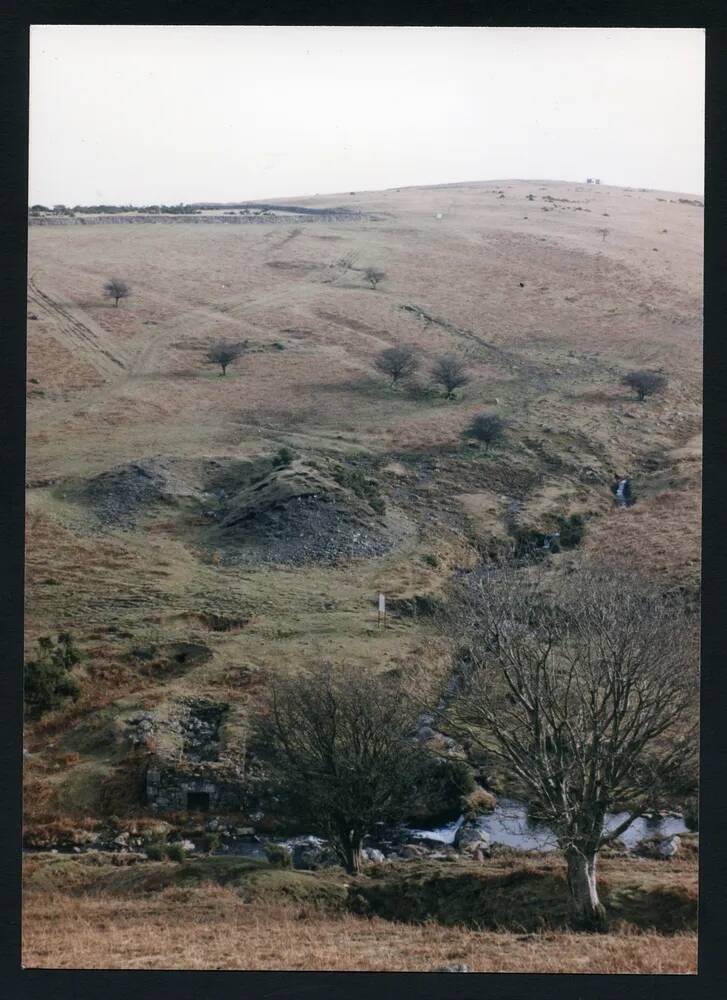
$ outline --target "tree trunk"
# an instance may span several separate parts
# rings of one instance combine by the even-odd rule
[[[222,365],[221,368],[222,368],[221,375],[224,377],[226,374],[226,365]]]
[[[355,875],[360,873],[362,864],[362,850],[361,846],[362,842],[361,838],[355,835],[352,835],[345,838],[342,848],[344,866],[348,874]]]
[[[118,307],[119,297],[115,298],[115,307],[118,308]]]
[[[571,847],[565,851],[568,884],[571,900],[571,908],[573,923],[579,928],[592,930],[604,930],[606,925],[605,910],[598,897],[596,871],[597,856],[594,850]]]

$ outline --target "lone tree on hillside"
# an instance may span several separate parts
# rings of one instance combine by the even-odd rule
[[[417,370],[419,363],[413,348],[405,345],[399,345],[384,350],[375,358],[374,365],[381,373],[390,377],[393,387],[402,379],[408,378]]]
[[[118,307],[119,300],[127,298],[131,294],[131,290],[129,286],[124,280],[117,278],[110,278],[104,285],[104,293],[106,297],[114,299],[114,306]]]
[[[642,402],[647,396],[661,393],[664,391],[668,383],[667,377],[660,373],[654,371],[644,370],[638,370],[627,373],[623,379],[623,383],[636,391],[638,399]]]
[[[455,390],[469,383],[470,378],[464,361],[451,354],[442,357],[435,363],[431,370],[431,380],[436,384],[442,386],[445,392],[445,398],[450,399],[454,398]]]
[[[474,438],[485,446],[485,450],[488,450],[490,445],[495,444],[503,439],[506,423],[502,418],[495,414],[482,413],[474,416],[465,433],[469,437]]]
[[[364,272],[365,279],[370,283],[372,289],[375,289],[378,283],[383,280],[386,276],[385,272],[376,269],[371,267],[367,267]]]
[[[623,570],[587,566],[559,581],[510,570],[484,570],[460,590],[449,623],[457,651],[453,694],[440,725],[496,759],[537,805],[538,816],[550,827],[565,858],[574,924],[594,928],[603,927],[605,912],[598,898],[596,868],[598,851],[624,833],[635,819],[692,793],[696,782],[697,656],[697,622],[676,602]],[[607,812],[625,812],[628,816],[617,825],[606,822]]]
[[[272,680],[268,713],[259,721],[258,732],[261,752],[268,756],[279,800],[290,818],[330,840],[345,869],[352,875],[360,870],[363,838],[375,831],[377,822],[391,822],[401,819],[416,796],[427,758],[413,736],[418,711],[402,680],[355,667],[335,668],[325,665],[300,675]]]
[[[219,364],[221,367],[221,376],[225,376],[227,367],[244,353],[245,344],[225,343],[218,343],[207,352],[206,359],[209,364]]]

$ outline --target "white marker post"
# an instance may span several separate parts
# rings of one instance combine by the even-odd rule
[[[378,606],[378,627],[380,628],[383,620],[383,627],[386,628],[386,607],[385,596],[383,593],[379,593]]]

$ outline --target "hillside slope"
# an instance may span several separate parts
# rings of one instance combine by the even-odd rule
[[[438,653],[426,617],[410,615],[412,599],[441,592],[452,573],[511,545],[512,522],[541,531],[553,530],[560,514],[586,516],[585,552],[614,554],[691,590],[698,586],[701,395],[702,208],[686,195],[547,181],[502,181],[301,199],[304,206],[346,205],[365,213],[361,219],[298,223],[53,226],[31,228],[28,342],[28,492],[27,641],[59,629],[72,630],[84,652],[81,699],[28,728],[32,795],[27,808],[95,814],[100,788],[127,751],[122,721],[131,712],[190,695],[241,700],[254,696],[268,671],[294,669],[323,659],[389,666]],[[378,351],[401,341],[413,345],[421,357],[420,391],[392,390],[371,365]],[[466,358],[472,381],[449,402],[425,389],[426,373],[435,358],[452,351]],[[464,444],[461,434],[474,413],[493,409],[509,422],[505,443],[487,453]],[[643,367],[661,369],[670,379],[666,394],[640,403],[619,383],[626,370]],[[220,339],[250,342],[223,379],[203,356]],[[608,487],[613,471],[631,475],[638,503],[628,511],[615,511]],[[117,308],[102,298],[102,284],[111,275],[128,280],[133,295]],[[377,629],[375,600],[383,590],[393,607],[388,630]],[[209,655],[179,659],[180,642],[203,647]],[[375,290],[364,279],[367,266],[386,272]],[[292,474],[275,455],[283,445],[293,452]]]

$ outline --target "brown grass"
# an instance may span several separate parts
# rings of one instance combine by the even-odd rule
[[[57,968],[165,969],[234,969],[330,971],[429,971],[449,963],[462,963],[479,972],[534,972],[680,974],[696,972],[696,934],[686,933],[665,937],[649,933],[585,935],[562,932],[527,934],[476,931],[429,924],[416,926],[351,915],[331,916],[306,907],[243,902],[231,888],[205,885],[194,889],[172,888],[157,894],[129,899],[26,892],[24,911],[23,961],[24,967]]]

